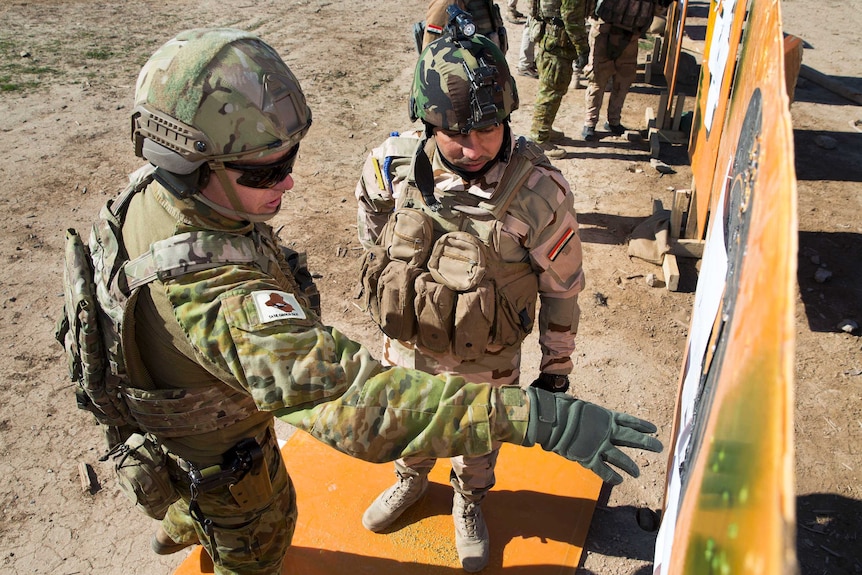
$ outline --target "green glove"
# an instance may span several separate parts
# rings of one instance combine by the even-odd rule
[[[564,394],[556,394],[534,387],[528,387],[526,392],[530,399],[530,415],[524,445],[529,447],[538,443],[545,449],[577,462],[594,472],[605,481],[615,485],[622,482],[623,477],[607,464],[618,467],[633,477],[638,477],[640,471],[634,461],[616,446],[633,447],[661,453],[663,445],[657,438],[647,435],[657,431],[656,426],[649,422],[627,414],[608,410],[598,405],[583,401]]]

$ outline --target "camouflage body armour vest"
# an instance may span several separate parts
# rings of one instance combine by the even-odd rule
[[[415,184],[406,188],[378,239],[377,245],[366,253],[361,271],[365,306],[373,319],[390,338],[411,343],[436,353],[451,353],[464,360],[475,359],[491,351],[518,345],[532,331],[538,295],[538,280],[529,263],[504,261],[494,245],[509,205],[523,185],[533,168],[533,161],[543,157],[522,139],[515,150],[493,196],[487,200],[467,193],[442,193],[438,209],[430,209]],[[426,147],[426,153],[434,153],[436,145],[431,138]]]
[[[135,173],[129,186],[116,200],[110,201],[102,208],[86,246],[74,230],[67,231],[64,310],[55,335],[66,350],[71,378],[79,384],[76,393],[79,408],[92,412],[105,429],[109,449],[120,443],[133,431],[149,432],[163,438],[201,434],[223,429],[258,413],[257,407],[250,396],[225,384],[193,389],[155,389],[135,343],[134,310],[141,287],[156,280],[165,281],[186,274],[230,264],[251,265],[270,271],[285,288],[302,297],[291,274],[280,270],[280,262],[270,254],[277,254],[277,244],[268,226],[258,224],[249,236],[202,230],[182,233],[152,244],[149,252],[129,262],[121,232],[126,209],[133,195],[146,187],[153,179],[152,165]]]

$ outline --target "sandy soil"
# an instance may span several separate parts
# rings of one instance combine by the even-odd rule
[[[0,278],[0,345],[7,350],[0,362],[0,568],[8,573],[170,574],[185,556],[157,557],[148,548],[155,524],[133,510],[117,489],[108,463],[101,463],[97,432],[85,413],[77,411],[53,329],[62,298],[60,265],[65,227],[86,231],[99,206],[121,188],[127,175],[139,165],[129,140],[128,122],[136,73],[156,47],[183,28],[221,25],[255,30],[282,53],[304,86],[315,120],[297,163],[296,184],[275,222],[284,241],[308,252],[324,298],[325,320],[377,350],[378,336],[351,301],[360,252],[356,236],[353,187],[366,153],[392,130],[407,128],[407,91],[415,55],[409,28],[423,13],[424,1],[369,0],[361,5],[324,0],[128,2],[99,3],[51,0],[18,2],[0,2],[0,142],[2,146],[0,207],[5,223],[0,231],[0,254],[7,268]],[[862,324],[862,223],[862,144],[853,123],[862,117],[859,107],[810,81],[802,79],[792,109],[797,157],[800,240],[797,310],[797,399],[796,420],[799,559],[802,573],[862,573],[860,459],[862,432],[862,345],[858,336],[835,328],[845,318]],[[654,421],[668,444],[680,365],[689,326],[694,280],[692,265],[679,293],[647,285],[645,277],[661,268],[626,256],[627,235],[652,211],[653,199],[670,206],[673,190],[690,187],[691,176],[684,150],[664,148],[661,155],[677,172],[663,176],[650,167],[647,150],[619,138],[606,138],[593,147],[572,139],[564,143],[569,157],[557,162],[572,184],[581,218],[588,286],[582,297],[583,316],[573,379],[577,395]],[[636,455],[643,475],[605,494],[595,514],[583,561],[583,573],[644,575],[650,572],[655,535],[637,527],[635,509],[662,507],[666,455]],[[804,63],[861,92],[858,64],[860,13],[837,1],[787,0],[783,5],[786,31],[807,40]],[[661,87],[638,83],[629,98],[622,123],[632,128],[645,129],[644,109],[656,106]],[[579,134],[584,100],[580,90],[566,96],[556,127],[574,136]],[[537,81],[518,77],[522,103],[511,119],[516,132],[527,133]],[[696,61],[708,10],[706,2],[692,2],[686,50]],[[81,460],[92,465],[103,488],[94,494],[82,493],[77,470]],[[536,374],[536,344],[527,343],[525,380]],[[521,28],[513,25],[509,61],[514,65]],[[834,274],[823,284],[813,280],[818,267]],[[836,146],[829,148],[819,136],[828,136]],[[693,84],[680,87],[693,95]]]

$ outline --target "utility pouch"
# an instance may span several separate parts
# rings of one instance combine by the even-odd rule
[[[532,330],[534,322],[538,292],[538,281],[537,276],[529,271],[504,285],[498,283],[496,287],[496,310],[493,343],[504,346],[515,345],[524,339]]]
[[[361,300],[361,310],[369,313],[373,321],[379,325],[380,321],[380,311],[377,298],[378,288],[380,277],[389,262],[386,248],[379,246],[374,246],[365,253],[361,263],[360,280],[361,282],[360,291],[356,298]]]
[[[243,511],[251,510],[261,502],[267,500],[272,494],[272,487],[268,467],[261,447],[254,438],[248,438],[239,442],[232,450],[225,454],[223,463],[202,469],[193,468],[188,472],[193,493],[204,493],[227,487],[236,502]]]
[[[545,29],[545,22],[538,18],[532,18],[529,23],[528,33],[530,41],[535,43],[544,35]]]
[[[463,359],[468,360],[476,359],[483,355],[490,341],[493,325],[495,306],[493,285],[485,280],[472,291],[458,294],[457,303],[455,308],[454,329],[452,347],[453,353]]]
[[[486,252],[486,246],[476,237],[466,232],[458,231],[444,234],[435,244],[428,263],[428,268],[435,281],[457,292],[464,292],[473,289],[484,279],[487,259]]]
[[[388,264],[379,278],[377,289],[377,296],[379,312],[379,320],[378,324],[385,334],[394,339],[405,341],[410,341],[416,334],[416,318],[414,309],[415,289],[414,283],[421,269],[398,260],[392,260]]]
[[[261,501],[267,501],[271,498],[273,491],[268,465],[265,458],[261,458],[260,464],[255,467],[244,475],[240,481],[229,486],[229,490],[242,511],[249,511],[260,505]]]
[[[115,459],[115,469],[119,485],[124,494],[142,511],[149,516],[159,520],[163,518],[169,506],[180,497],[171,480],[167,465],[167,457],[161,446],[148,435],[134,433],[120,446]]]
[[[406,262],[414,266],[422,267],[427,261],[433,239],[433,225],[430,217],[423,212],[412,208],[401,208],[393,213],[384,232],[384,245],[388,246],[388,255],[391,260],[398,260]]]
[[[418,276],[415,282],[416,290],[415,306],[417,321],[417,329],[416,342],[421,346],[438,353],[443,353],[449,350],[452,338],[453,318],[457,294],[450,289],[434,281],[429,272],[425,272]]]

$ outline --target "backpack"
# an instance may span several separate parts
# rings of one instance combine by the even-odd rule
[[[615,26],[640,33],[650,27],[655,11],[655,0],[598,0],[594,13],[598,18]]]
[[[55,329],[55,337],[65,351],[70,379],[74,382],[77,407],[92,413],[103,429],[109,449],[114,449],[134,433],[151,431],[155,428],[134,402],[139,389],[151,387],[151,382],[130,380],[126,360],[140,362],[134,343],[134,329],[124,330],[133,311],[141,287],[157,279],[163,280],[226,264],[254,264],[265,267],[252,239],[242,236],[204,231],[182,233],[153,244],[148,252],[130,261],[123,242],[121,230],[130,199],[153,181],[155,168],[149,164],[131,175],[129,185],[117,198],[106,203],[93,226],[88,244],[84,242],[76,230],[71,228],[66,231],[64,262],[64,305]],[[158,407],[170,401],[193,401],[196,396],[215,393],[214,388],[182,391],[179,397],[149,402],[151,407]],[[229,415],[236,420],[255,410],[250,398]],[[197,424],[196,430],[209,431],[219,417],[206,413],[208,430]],[[146,379],[145,369],[137,369],[134,373],[141,373],[140,379]],[[189,253],[204,254],[193,258]]]

